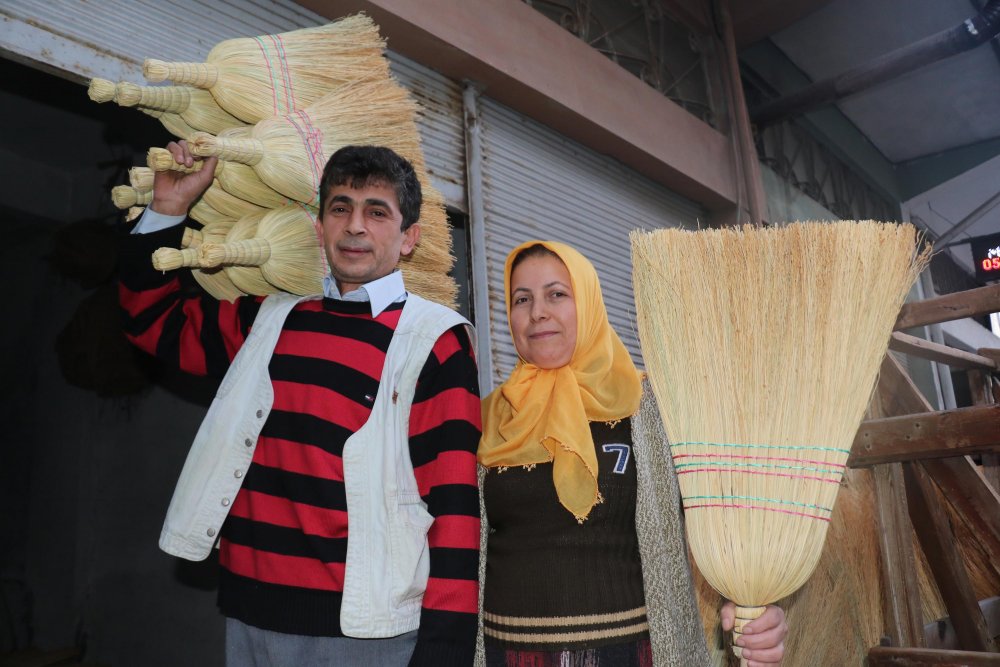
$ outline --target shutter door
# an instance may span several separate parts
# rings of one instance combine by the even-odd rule
[[[54,3],[37,0],[5,0],[0,7],[4,28],[0,33],[0,50],[13,59],[49,69],[71,78],[88,80],[95,77],[143,83],[142,62],[147,56],[169,61],[201,61],[215,44],[227,38],[282,32],[323,23],[328,20],[288,0],[276,0],[265,4],[249,0],[218,0],[209,4],[200,0],[176,0],[167,3],[156,0],[60,0]],[[424,108],[419,121],[427,163],[435,185],[445,196],[449,205],[465,211],[464,131],[462,122],[460,86],[429,69],[390,52],[391,67],[399,82],[408,87]]]
[[[693,227],[705,215],[700,205],[665,189],[610,158],[598,154],[484,96],[478,100],[482,132],[482,174],[485,229],[485,256],[488,286],[494,386],[507,378],[518,358],[509,333],[503,291],[503,272],[506,255],[515,246],[532,238],[562,241],[576,248],[594,264],[599,275],[611,323],[640,367],[641,357],[636,331],[631,276],[629,231],[675,226]]]

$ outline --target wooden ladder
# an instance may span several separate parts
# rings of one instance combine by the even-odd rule
[[[977,600],[945,504],[977,537],[980,549],[994,564],[1000,561],[1000,349],[982,349],[974,354],[907,335],[899,330],[1000,311],[1000,284],[904,305],[896,324],[890,349],[967,370],[974,406],[935,412],[896,358],[889,353],[883,362],[876,396],[869,413],[876,418],[863,422],[854,441],[849,467],[871,467],[875,482],[883,576],[887,584],[885,645],[869,650],[869,665],[903,667],[958,665],[1000,665],[1000,648],[994,638],[1000,631],[1000,597]],[[949,614],[926,633],[922,618],[915,549],[912,537],[914,532]],[[971,461],[972,454],[982,455],[982,469]]]

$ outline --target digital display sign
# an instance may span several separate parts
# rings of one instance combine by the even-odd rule
[[[1000,281],[1000,233],[987,236],[982,236],[970,239],[970,243],[977,279],[985,282]]]

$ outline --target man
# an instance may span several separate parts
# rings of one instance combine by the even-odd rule
[[[343,147],[328,160],[321,183],[319,227],[330,268],[322,298],[300,298],[285,294],[218,302],[181,284],[180,276],[153,271],[149,255],[155,247],[179,245],[185,212],[211,182],[216,159],[208,158],[198,173],[157,173],[152,202],[123,249],[120,295],[129,338],[138,346],[192,373],[226,375],[185,463],[159,542],[166,552],[190,559],[204,559],[217,541],[220,549],[219,607],[227,619],[226,655],[228,665],[471,665],[477,624],[479,515],[475,454],[481,429],[477,374],[467,322],[451,310],[406,293],[397,264],[419,241],[420,186],[411,164],[385,147]],[[194,161],[183,141],[168,146],[176,161],[189,165]]]

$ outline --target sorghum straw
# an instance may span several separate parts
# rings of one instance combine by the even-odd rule
[[[169,81],[208,89],[222,107],[235,116],[250,123],[291,113],[319,99],[332,88],[346,82],[388,76],[388,63],[383,56],[384,44],[377,27],[368,17],[360,14],[346,17],[330,24],[273,35],[231,39],[219,43],[208,53],[205,63],[170,63],[151,59],[145,60],[143,74],[150,82]]]
[[[117,86],[116,100],[119,105],[127,107],[137,106],[177,114],[191,127],[217,134],[229,128],[246,126],[244,122],[222,109],[208,92],[198,88],[179,86],[164,86],[158,87],[142,86],[122,81]]]
[[[699,568],[712,587],[738,604],[738,617],[752,619],[768,604],[787,596],[806,582],[818,560],[850,447],[870,397],[901,303],[929,256],[929,249],[917,252],[918,236],[911,225],[845,221],[833,223],[797,223],[775,228],[746,227],[692,232],[676,229],[631,233],[637,320],[643,355],[667,432],[683,498],[689,545]]]

